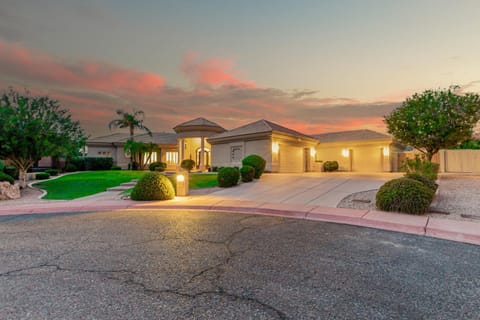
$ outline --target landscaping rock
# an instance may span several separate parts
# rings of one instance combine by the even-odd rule
[[[6,182],[0,182],[0,200],[8,200],[19,199],[20,197],[20,190],[18,186],[19,185],[12,185],[8,182],[4,181]]]

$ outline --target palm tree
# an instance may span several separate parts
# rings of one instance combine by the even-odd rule
[[[129,128],[130,138],[133,142],[134,138],[134,133],[135,129],[145,130],[150,136],[153,136],[151,132],[143,123],[145,116],[144,112],[140,110],[133,110],[133,113],[127,113],[120,109],[115,112],[121,118],[112,120],[109,124],[109,129],[112,130],[112,128]]]
[[[134,140],[134,133],[135,129],[145,130],[151,137],[152,135],[150,129],[146,127],[143,123],[145,116],[144,112],[140,110],[133,110],[133,113],[127,113],[120,109],[115,112],[121,118],[112,120],[109,124],[109,129],[112,130],[112,128],[128,128],[130,135],[130,141],[133,142]],[[133,152],[130,155],[130,168],[133,169],[134,165]]]

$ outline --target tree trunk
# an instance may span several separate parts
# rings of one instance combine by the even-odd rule
[[[19,184],[22,189],[27,187],[27,169],[23,168],[18,168],[19,172]]]

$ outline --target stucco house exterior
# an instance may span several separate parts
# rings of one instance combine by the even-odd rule
[[[84,154],[84,156],[93,157],[112,157],[114,164],[122,167],[127,169],[130,159],[129,155],[124,152],[124,146],[126,142],[130,137],[128,133],[114,133],[114,134],[88,139]],[[159,161],[167,163],[167,170],[175,170],[178,162],[177,139],[177,135],[174,133],[169,133],[161,132],[159,133],[152,133],[152,136],[146,134],[139,134],[134,136],[135,141],[144,142],[152,142],[158,145],[161,151],[153,154],[150,162]]]
[[[178,125],[173,128],[177,135],[179,164],[183,159],[190,159],[194,160],[198,170],[203,171],[209,168],[212,163],[212,148],[209,142],[207,142],[207,138],[220,134],[226,131],[224,128],[215,123],[204,118],[198,118],[185,122]]]
[[[391,155],[396,149],[392,136],[370,130],[352,130],[314,135],[320,142],[317,148],[317,159],[323,161],[336,160],[339,164],[339,170],[347,171],[368,172],[391,172],[394,165]]]
[[[183,159],[194,159],[197,171],[205,171],[212,167],[241,166],[241,161],[246,155],[257,154],[267,160],[266,171],[280,173],[321,171],[322,161],[335,160],[339,162],[340,170],[363,172],[388,172],[395,168],[394,157],[390,156],[397,148],[391,136],[369,130],[358,130],[328,133],[310,136],[267,120],[260,120],[229,130],[205,118],[197,118],[175,126],[172,133],[161,132],[151,134],[139,134],[134,137],[136,141],[155,142],[162,151],[151,156],[151,161],[161,161],[167,163],[167,171],[177,170]],[[129,137],[127,133],[115,133],[110,135],[88,139],[85,156],[102,157],[112,157],[115,164],[124,168],[128,168],[129,158],[122,149]]]
[[[313,170],[315,159],[315,149],[318,144],[318,140],[313,137],[309,136],[266,120],[260,120],[213,136],[207,140],[212,146],[212,154],[213,164],[217,166],[241,166],[241,160],[248,155],[253,154],[257,154],[266,159],[266,171],[275,172],[307,172]]]

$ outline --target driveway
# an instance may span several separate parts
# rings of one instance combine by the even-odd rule
[[[250,183],[244,183],[237,187],[226,189],[210,194],[220,199],[239,200],[245,200],[259,202],[270,202],[307,205],[318,205],[330,207],[336,207],[339,202],[344,198],[353,193],[375,189],[377,189],[387,181],[402,176],[402,173],[373,173],[369,174],[361,173],[346,173],[315,173],[293,174],[266,174],[262,175],[261,179]]]
[[[479,319],[480,273],[480,251],[476,246],[405,234],[320,222],[217,212],[189,211],[139,211],[132,210],[99,213],[0,217],[0,319]]]

